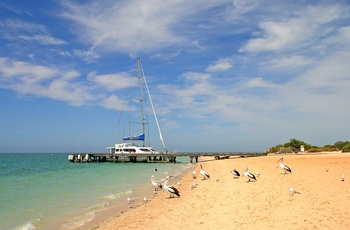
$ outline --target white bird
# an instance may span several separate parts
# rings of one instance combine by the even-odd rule
[[[299,194],[301,193],[297,191],[293,188],[291,187],[289,188],[290,192],[290,196],[294,196],[294,194]]]
[[[195,165],[193,165],[192,170],[192,175],[193,179],[196,179],[197,174],[195,170],[194,171]]]
[[[197,184],[194,183],[190,185],[190,188],[191,190],[197,187]]]
[[[234,178],[240,177],[240,173],[235,169],[234,169],[230,172],[233,174]]]
[[[128,196],[127,200],[129,204],[134,202],[134,200],[133,200],[129,197]]]
[[[144,203],[147,203],[148,201],[147,197],[144,197],[143,199]]]
[[[152,174],[151,179],[151,184],[156,188],[153,190],[157,191],[163,187],[160,181],[156,181],[155,182],[154,177]]]
[[[172,176],[167,176],[165,179],[165,183],[163,187],[163,189],[164,189],[170,194],[170,198],[172,198],[172,195],[177,195],[175,196],[180,197],[180,193],[179,192],[176,188],[172,186],[167,184]]]
[[[345,177],[343,173],[341,176],[341,180],[344,181],[345,181]]]
[[[284,170],[285,175],[287,172],[292,173],[291,169],[286,165],[283,164],[283,157],[281,157],[277,162],[277,163],[280,162],[280,166],[282,170]]]
[[[246,182],[250,182],[251,180],[251,179],[256,181],[257,180],[254,174],[253,174],[249,172],[248,173],[248,169],[246,166],[244,169],[244,172],[242,176],[244,175],[244,176],[248,178],[248,181]]]
[[[208,174],[207,172],[203,170],[202,166],[200,163],[201,170],[200,168],[200,173],[203,177],[203,180],[207,179],[211,179],[210,178],[209,172]]]

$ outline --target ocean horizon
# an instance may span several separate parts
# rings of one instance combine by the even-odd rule
[[[83,226],[95,218],[101,210],[117,207],[128,208],[127,197],[140,201],[145,196],[154,196],[152,187],[150,183],[150,178],[153,174],[158,181],[168,175],[174,175],[175,179],[185,173],[191,166],[188,157],[177,157],[177,163],[108,163],[72,163],[68,161],[68,153],[0,153],[0,176],[1,182],[0,203],[0,217],[1,229],[29,230],[78,228]]]

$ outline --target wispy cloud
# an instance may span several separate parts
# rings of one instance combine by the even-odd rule
[[[12,20],[0,20],[0,30],[2,33],[4,38],[8,40],[18,40],[37,43],[44,45],[61,45],[67,43],[61,39],[56,38],[51,35],[50,34],[45,25],[41,24],[31,23],[22,21],[18,19]]]
[[[185,43],[191,43],[191,39],[188,35],[193,33],[193,28],[189,30],[183,23],[186,18],[189,20],[202,12],[214,7],[221,5],[228,1],[207,1],[203,2],[193,1],[169,1],[153,0],[148,2],[138,1],[133,1],[103,2],[104,4],[92,2],[81,4],[77,4],[71,1],[66,1],[62,4],[66,10],[61,15],[75,24],[75,32],[82,42],[89,44],[91,49],[95,49],[107,51],[125,52],[130,54],[137,53],[155,52],[167,47],[178,45],[189,46]]]
[[[310,6],[303,10],[294,14],[291,18],[279,18],[279,20],[269,21],[264,21],[260,22],[259,26],[261,30],[258,34],[257,38],[250,39],[241,49],[241,51],[253,52],[272,51],[287,51],[310,46],[319,41],[320,38],[334,32],[337,20],[342,19],[346,11],[340,6],[336,5],[332,6],[326,5],[319,5],[315,6]]]

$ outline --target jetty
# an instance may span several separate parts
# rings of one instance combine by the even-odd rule
[[[86,163],[103,162],[120,163],[124,163],[128,162],[135,163],[141,162],[142,163],[176,163],[176,157],[189,157],[191,163],[198,162],[199,157],[214,157],[214,160],[227,159],[233,156],[238,157],[253,157],[266,156],[266,153],[258,152],[220,152],[216,153],[210,152],[207,153],[203,152],[197,153],[189,152],[185,153],[152,153],[148,154],[126,153],[73,153],[68,156],[68,161],[75,163]]]

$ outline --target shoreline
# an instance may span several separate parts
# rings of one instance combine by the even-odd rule
[[[94,212],[94,217],[89,220],[84,221],[82,224],[75,225],[71,224],[66,224],[60,227],[61,230],[79,230],[94,229],[99,228],[100,224],[117,218],[131,210],[137,209],[142,206],[153,201],[159,195],[155,195],[153,191],[154,189],[150,182],[151,178],[149,180],[131,189],[129,193],[124,195],[120,197],[116,200],[112,200],[110,204],[105,207]],[[177,163],[180,167],[171,173],[166,170],[161,171],[158,167],[158,172],[154,172],[154,175],[156,175],[156,180],[162,180],[166,175],[170,174],[174,176],[172,181],[175,182],[180,181],[183,176],[191,169],[191,164],[185,161],[181,161]],[[134,201],[132,203],[128,203],[127,200],[128,197]],[[146,197],[148,201],[144,202],[144,197]],[[165,192],[162,189],[161,193]]]
[[[181,197],[169,199],[169,195],[163,191],[150,201],[137,207],[118,214],[108,219],[103,219],[92,227],[83,229],[142,229],[146,228],[159,229],[174,229],[186,227],[193,229],[208,229],[217,228],[230,229],[234,228],[255,229],[259,227],[265,229],[274,227],[279,229],[288,225],[289,229],[312,228],[330,228],[345,229],[350,228],[350,221],[346,219],[350,212],[346,209],[350,204],[350,191],[349,180],[341,181],[340,174],[350,175],[350,153],[327,153],[278,154],[261,157],[239,158],[233,158],[218,160],[211,160],[211,157],[202,157],[196,165],[197,179],[192,179],[191,170],[187,170],[180,178],[181,186],[176,184],[177,180],[171,179],[170,183],[179,189]],[[253,174],[260,172],[256,182],[247,183],[243,178],[234,179],[230,171],[235,167],[241,172],[246,165]],[[283,156],[285,164],[292,168],[293,173],[284,175],[281,169],[276,169],[276,161]],[[211,179],[202,181],[199,174],[199,163],[211,174]],[[290,197],[289,187],[293,186],[302,193]],[[192,183],[198,184],[197,188],[189,189]],[[325,167],[329,167],[329,172],[325,172]]]

